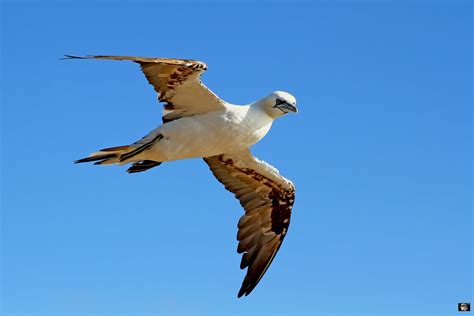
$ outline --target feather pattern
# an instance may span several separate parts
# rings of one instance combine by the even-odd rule
[[[200,77],[207,69],[207,65],[203,62],[187,59],[159,58],[154,58],[127,56],[109,56],[101,55],[80,57],[76,56],[66,55],[66,59],[95,59],[126,60],[135,62],[139,64],[143,73],[158,95],[159,101],[164,103],[162,119],[164,123],[172,121],[183,117],[187,117],[210,112],[222,110],[225,108],[225,102],[216,95],[201,82]]]
[[[249,268],[237,297],[248,295],[253,290],[265,273],[279,249],[288,229],[295,196],[294,185],[288,180],[281,176],[275,168],[253,157],[249,150],[234,154],[226,154],[204,158],[216,178],[224,185],[226,189],[234,193],[246,211],[239,221],[237,238],[239,242],[237,252],[242,254],[241,269]]]

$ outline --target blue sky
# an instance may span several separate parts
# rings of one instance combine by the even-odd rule
[[[467,1],[392,1],[278,2],[220,4],[216,2],[43,2],[5,1],[2,10],[2,315],[456,315],[457,302],[472,301],[472,5]],[[161,107],[136,65],[126,62],[58,60],[64,54],[115,54],[190,58],[205,61],[209,67],[203,81],[223,99],[240,105],[254,101],[274,90],[287,90],[296,96],[300,113],[277,121],[268,135],[252,149],[256,156],[272,164],[297,185],[297,197],[289,233],[274,263],[253,293],[244,299],[235,298],[245,273],[239,269],[240,257],[236,252],[236,224],[242,212],[238,203],[214,178],[200,159],[168,163],[142,174],[128,175],[123,168],[74,165],[72,161],[100,148],[131,143],[159,124]]]

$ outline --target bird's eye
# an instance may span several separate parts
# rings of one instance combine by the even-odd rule
[[[276,99],[275,107],[276,106],[277,106],[284,103],[286,102],[280,99]]]

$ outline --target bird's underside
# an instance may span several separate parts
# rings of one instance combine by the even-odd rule
[[[232,153],[208,150],[199,152],[200,143],[194,139],[196,157],[202,157],[218,181],[237,197],[245,211],[238,224],[238,253],[242,254],[240,269],[248,269],[238,296],[247,295],[253,290],[267,270],[279,249],[288,229],[295,196],[295,190],[292,182],[281,176],[277,170],[266,163],[255,158],[245,144],[237,145],[231,143]],[[197,119],[213,119],[228,110],[227,104],[204,86],[200,79],[201,74],[208,68],[204,63],[191,60],[118,56],[95,56],[85,57],[65,56],[69,59],[97,59],[130,60],[139,64],[147,79],[158,94],[159,101],[164,103],[163,116],[163,125],[134,144],[103,149],[85,158],[76,161],[76,163],[89,162],[96,164],[133,164],[127,171],[133,173],[146,171],[166,161],[192,157],[194,152],[182,157],[173,156],[170,148],[183,147],[184,153],[188,144],[180,139],[188,140],[183,136],[179,136],[180,130],[189,129],[193,126],[199,126]],[[189,134],[199,138],[199,133],[192,130]],[[210,134],[199,139],[213,139]],[[225,139],[223,143],[228,144],[229,140]],[[171,142],[179,140],[178,145]],[[240,142],[247,139],[241,137]]]

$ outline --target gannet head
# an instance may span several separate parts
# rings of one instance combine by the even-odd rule
[[[261,104],[263,110],[271,117],[275,119],[284,115],[290,112],[298,112],[296,105],[296,101],[295,97],[290,94],[286,92],[280,91],[275,91],[263,99],[257,102]]]

